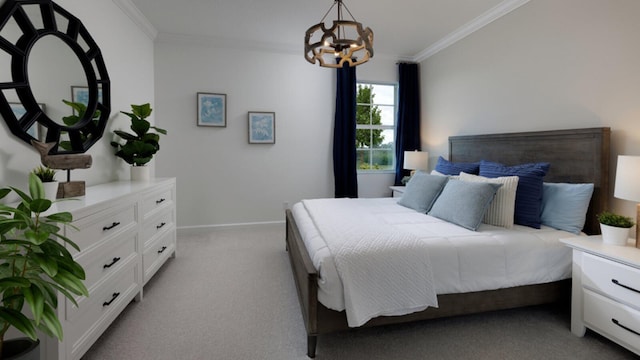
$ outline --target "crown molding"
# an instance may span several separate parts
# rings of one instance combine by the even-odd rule
[[[531,0],[505,0],[483,14],[449,34],[426,49],[417,54],[412,60],[416,62],[421,62],[459,41],[471,34],[505,15],[529,2]]]
[[[157,37],[158,33],[156,29],[136,6],[129,0],[111,0],[153,41]]]

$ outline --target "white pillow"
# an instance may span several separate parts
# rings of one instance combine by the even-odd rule
[[[515,201],[519,176],[512,176],[492,178],[488,178],[481,176],[469,174],[462,172],[460,174],[460,180],[470,182],[485,182],[501,184],[503,185],[498,189],[495,197],[484,215],[483,222],[487,224],[508,228],[512,227],[514,223]]]

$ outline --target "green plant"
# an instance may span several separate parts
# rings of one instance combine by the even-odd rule
[[[0,203],[0,355],[6,331],[12,326],[32,339],[37,339],[36,329],[39,329],[48,335],[62,339],[63,331],[55,310],[58,305],[57,292],[61,293],[77,306],[74,295],[89,296],[88,292],[82,281],[85,277],[85,272],[65,247],[65,243],[79,251],[78,246],[63,235],[61,226],[71,226],[72,216],[69,212],[54,213],[46,216],[42,214],[51,208],[52,201],[44,198],[44,189],[41,181],[35,174],[29,173],[29,194],[12,187],[0,189],[0,200],[13,191],[22,199],[16,207]],[[25,303],[32,315],[25,314]]]
[[[152,126],[146,119],[153,112],[149,103],[140,105],[131,105],[132,111],[131,113],[120,111],[131,119],[131,124],[130,128],[135,134],[131,134],[124,131],[116,130],[113,132],[124,140],[124,144],[114,141],[110,144],[117,149],[115,155],[121,158],[126,162],[134,166],[142,166],[148,163],[160,148],[159,143],[159,134],[167,135],[167,130]],[[148,131],[153,128],[157,133]]]
[[[78,102],[74,102],[68,101],[63,99],[62,102],[67,105],[71,107],[76,114],[66,116],[62,118],[63,123],[67,126],[72,126],[74,125],[83,118],[87,108],[85,104]],[[86,127],[80,130],[80,139],[83,143],[92,135],[87,132]],[[68,140],[64,140],[59,142],[60,147],[65,150],[72,150],[71,142]],[[101,114],[100,110],[96,110],[93,115],[91,120],[94,124],[94,126],[97,126],[99,121],[98,120]]]
[[[40,166],[32,170],[32,173],[36,175],[42,182],[51,182],[55,181],[55,178],[56,170],[50,168],[45,166]]]
[[[626,228],[630,228],[636,224],[632,219],[632,218],[620,215],[608,211],[604,211],[596,216],[598,220],[601,224],[617,227]]]

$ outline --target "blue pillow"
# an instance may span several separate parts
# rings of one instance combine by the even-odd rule
[[[485,182],[469,182],[458,180],[452,180],[447,182],[439,197],[436,200],[428,214],[441,219],[474,231],[478,228],[489,206],[501,184]]]
[[[579,234],[583,228],[586,219],[586,215],[593,191],[595,185],[588,183],[581,184],[559,183],[543,183],[543,191],[541,220],[543,225],[549,226],[557,229]]]
[[[451,162],[439,156],[435,169],[438,172],[445,175],[459,175],[461,171],[469,174],[473,174],[478,175],[480,163],[471,163],[455,162]]]
[[[518,176],[519,178],[516,194],[514,219],[514,223],[539,229],[541,225],[541,211],[543,188],[543,179],[550,167],[550,163],[535,163],[523,164],[512,166],[506,166],[502,164],[483,160],[480,164],[480,176],[491,178],[507,176]]]
[[[447,176],[430,175],[426,173],[418,171],[411,178],[407,184],[404,192],[397,204],[413,209],[420,212],[425,213],[430,210],[434,202],[441,192],[448,180]]]

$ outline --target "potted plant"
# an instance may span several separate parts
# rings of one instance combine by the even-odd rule
[[[56,170],[50,168],[45,166],[40,166],[32,170],[32,173],[36,175],[41,181],[43,183],[45,198],[51,200],[55,200],[57,196],[58,188],[58,182],[55,180]]]
[[[0,204],[0,353],[0,357],[9,357],[7,350],[12,349],[14,344],[23,342],[27,339],[37,343],[37,329],[52,337],[62,338],[62,328],[56,312],[58,304],[57,297],[59,292],[77,306],[74,295],[88,296],[88,292],[83,282],[85,275],[83,268],[73,258],[65,244],[79,251],[78,246],[63,235],[62,226],[71,226],[72,216],[69,212],[45,214],[50,208],[53,202],[44,198],[44,189],[41,181],[35,174],[29,173],[29,194],[13,187],[0,189],[0,200],[13,191],[20,197],[21,202],[15,206]],[[16,341],[4,339],[6,332],[11,326],[29,337]]]
[[[86,105],[80,102],[73,102],[63,99],[62,102],[72,108],[74,113],[72,115],[66,116],[62,118],[63,123],[67,126],[73,126],[77,123],[83,118],[85,114],[87,109]],[[80,139],[83,144],[91,135],[87,130],[87,127],[85,127],[80,130]],[[61,140],[58,145],[61,148],[65,150],[72,150],[71,142],[68,140]],[[97,128],[99,120],[101,114],[100,110],[96,110],[93,115],[91,120]]]
[[[121,158],[126,162],[131,165],[132,175],[132,180],[144,180],[148,178],[148,170],[145,166],[153,157],[160,148],[159,144],[160,134],[166,135],[168,131],[153,126],[145,119],[151,115],[152,111],[149,103],[139,105],[131,105],[132,111],[128,112],[120,111],[131,119],[131,124],[130,128],[133,132],[133,134],[124,131],[116,130],[113,132],[125,142],[123,143],[112,140],[111,145],[116,148],[116,156]],[[150,128],[156,131],[157,132],[150,132]]]
[[[602,237],[604,243],[616,245],[626,245],[629,237],[629,229],[635,224],[632,218],[616,214],[608,211],[604,211],[596,216],[601,225]]]

